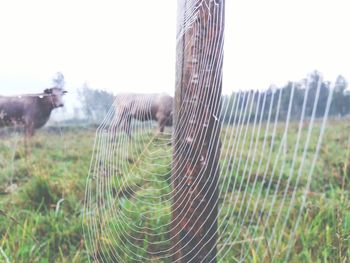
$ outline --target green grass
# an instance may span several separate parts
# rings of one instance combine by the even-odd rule
[[[71,128],[58,133],[47,130],[40,130],[33,139],[29,150],[30,154],[26,155],[22,137],[18,135],[9,135],[0,138],[0,247],[11,262],[87,262],[93,254],[98,258],[102,251],[110,261],[117,252],[122,262],[142,262],[145,257],[150,262],[170,262],[159,259],[170,245],[167,225],[170,221],[170,198],[162,198],[170,191],[171,149],[163,140],[169,137],[153,139],[153,132],[135,136],[129,152],[120,159],[125,164],[112,172],[119,176],[111,182],[113,193],[105,193],[106,200],[113,202],[114,210],[103,210],[96,215],[103,223],[104,229],[114,229],[110,233],[98,235],[100,246],[94,251],[88,251],[89,240],[84,240],[83,230],[90,221],[83,221],[83,209],[86,181],[89,170],[95,133],[92,129]],[[287,151],[281,155],[278,147],[283,137],[284,125],[279,123],[270,160],[280,160],[274,169],[273,162],[268,163],[267,149],[261,154],[264,141],[264,126],[259,137],[248,125],[246,141],[241,140],[233,148],[227,137],[224,141],[225,132],[232,133],[233,127],[224,127],[222,135],[222,156],[237,149],[237,158],[241,157],[241,161],[222,159],[220,164],[223,171],[229,171],[227,177],[220,176],[220,189],[227,191],[227,196],[220,195],[219,235],[218,246],[226,256],[219,262],[234,262],[244,254],[246,262],[269,262],[274,255],[274,262],[283,262],[289,244],[291,248],[290,262],[349,262],[350,255],[350,121],[329,120],[303,211],[292,243],[288,243],[298,217],[311,163],[319,132],[319,123],[313,132],[300,178],[297,182],[297,171],[302,162],[303,150],[298,150],[295,164],[292,159],[297,133],[297,124],[292,124],[286,139]],[[291,202],[293,190],[297,189],[285,227],[272,219],[278,216],[278,208],[287,185],[291,166],[294,165],[289,187],[286,191],[286,204],[281,211],[282,218],[286,217],[288,206]],[[252,163],[253,151],[249,151],[250,139],[257,140],[257,157]],[[305,143],[307,135],[304,130],[301,137],[301,146]],[[266,142],[273,141],[271,126]],[[138,256],[131,260],[129,256],[131,250]],[[277,237],[270,240],[274,228]],[[0,252],[0,263],[6,258]],[[141,146],[150,143],[146,151]],[[264,160],[259,168],[260,156]],[[115,151],[125,152],[124,147]],[[132,228],[136,224],[140,232]],[[253,212],[257,205],[259,213]],[[271,218],[266,218],[271,209]],[[110,217],[112,211],[119,211]],[[282,240],[277,247],[279,236]],[[282,168],[282,158],[286,160]],[[251,167],[251,177],[248,176]]]
[[[91,157],[94,132],[73,130],[59,134],[39,131],[31,143],[30,155],[26,156],[22,137],[13,135],[1,138],[0,147],[0,168],[0,207],[1,211],[0,218],[0,245],[11,262],[86,262],[88,258],[82,234],[82,213],[86,178]],[[18,187],[12,193],[6,193],[6,188],[11,182]],[[14,141],[18,141],[17,147],[13,148]],[[13,159],[13,150],[17,156]],[[61,199],[59,207],[57,205]]]

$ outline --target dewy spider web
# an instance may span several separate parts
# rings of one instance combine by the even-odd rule
[[[310,76],[303,87],[298,83],[293,83],[282,89],[270,89],[266,91],[248,91],[234,92],[229,96],[224,96],[216,106],[216,110],[221,106],[221,116],[214,116],[220,124],[213,129],[220,129],[221,148],[211,148],[215,155],[220,157],[218,188],[219,195],[217,261],[228,262],[238,262],[249,261],[256,256],[262,261],[287,261],[296,241],[296,232],[303,214],[305,203],[310,187],[323,136],[332,98],[332,86],[326,94],[322,88],[323,82],[322,78],[315,79]],[[170,187],[170,175],[177,177],[186,170],[185,163],[179,163],[176,170],[172,165],[172,157],[178,154],[190,157],[198,149],[172,140],[180,130],[187,132],[194,116],[205,126],[205,116],[200,115],[199,105],[193,102],[186,113],[174,121],[188,124],[183,127],[176,127],[171,132],[168,128],[164,135],[157,134],[151,122],[132,122],[132,127],[123,127],[123,120],[126,116],[116,110],[116,105],[128,100],[128,96],[121,96],[116,99],[115,103],[97,130],[89,175],[86,187],[84,222],[84,230],[88,249],[92,259],[101,262],[146,262],[152,260],[168,262],[173,255],[176,243],[171,235],[172,231],[171,212],[170,208],[174,191],[180,191]],[[208,23],[216,24],[224,16],[214,6],[221,1],[189,1],[183,16],[179,16],[181,28],[177,42],[189,31],[198,40],[194,46],[194,50],[202,48],[202,56],[197,60],[194,72],[203,72],[212,59],[209,55],[214,51],[222,59],[223,43],[219,41],[213,42],[202,42],[200,37],[203,32],[197,19],[204,8],[211,11]],[[150,108],[152,96],[144,96],[135,103],[147,115],[151,115]],[[199,87],[212,82],[209,76],[193,74],[188,78]],[[199,126],[193,139],[205,137],[207,133],[206,129]],[[221,83],[221,69],[214,77],[214,83]],[[215,96],[204,92],[197,95],[202,98]],[[190,43],[185,41],[183,49],[190,48]],[[131,139],[126,135],[125,130],[131,131]],[[208,165],[207,163],[199,173],[203,174]],[[187,203],[181,203],[179,207],[186,207]],[[183,101],[179,111],[187,101]],[[186,139],[190,135],[185,133]]]

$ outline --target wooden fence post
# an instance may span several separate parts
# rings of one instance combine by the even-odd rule
[[[217,220],[218,194],[217,190],[220,148],[220,135],[221,125],[220,121],[222,78],[224,19],[224,0],[178,0],[177,64],[174,124],[174,143],[172,185],[173,194],[172,207],[172,262],[216,262]]]

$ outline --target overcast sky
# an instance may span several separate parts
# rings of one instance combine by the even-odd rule
[[[51,85],[51,80],[57,71],[63,72],[68,90],[74,90],[86,82],[93,88],[106,89],[115,93],[128,91],[139,92],[167,92],[173,94],[175,79],[176,14],[177,0],[139,0],[127,1],[113,0],[109,1],[65,0],[56,1],[42,0],[20,1],[16,0],[6,1],[0,0],[0,94],[16,94],[24,92],[38,92]],[[339,73],[350,80],[350,39],[349,35],[350,15],[350,0],[292,0],[288,1],[276,0],[226,0],[226,18],[224,72],[224,92],[241,89],[267,88],[272,83],[281,85],[290,80],[299,80],[315,69],[324,73],[326,79],[334,80]]]

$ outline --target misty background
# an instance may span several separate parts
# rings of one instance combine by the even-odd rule
[[[163,92],[173,95],[175,82],[177,2],[157,0],[151,2],[141,1],[46,1],[42,0],[26,1],[13,0],[0,2],[0,95],[10,95],[28,93],[38,93],[53,85],[53,80],[61,73],[64,77],[64,87],[69,92],[65,97],[65,108],[53,111],[51,122],[74,118],[89,118],[98,119],[112,100],[112,96],[122,92],[141,92],[146,93]],[[350,40],[347,36],[348,27],[350,20],[347,11],[348,4],[346,0],[301,1],[254,0],[242,1],[226,0],[226,11],[223,92],[226,98],[239,91],[282,89],[292,82],[303,82],[308,74],[323,74],[325,83],[335,82],[342,78],[344,85],[337,89],[345,96],[349,93],[348,81],[350,77]]]

